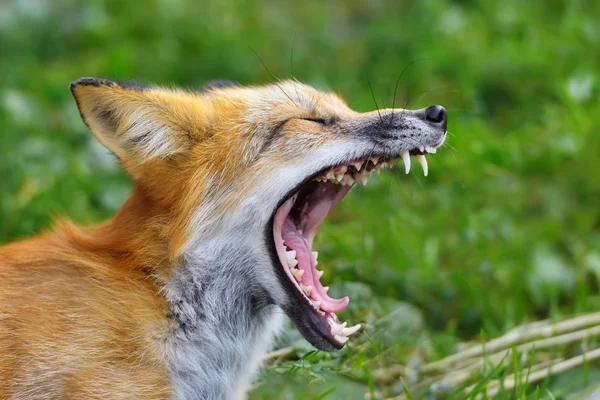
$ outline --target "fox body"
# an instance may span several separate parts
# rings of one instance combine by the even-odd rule
[[[336,96],[290,80],[263,87],[244,87],[220,82],[197,92],[174,90],[84,77],[70,86],[83,120],[100,142],[113,152],[135,183],[130,197],[114,217],[97,226],[84,228],[59,220],[53,231],[0,248],[0,399],[111,398],[242,399],[287,313],[306,339],[322,350],[337,350],[356,329],[348,329],[334,316],[349,300],[329,298],[318,282],[315,255],[305,255],[324,216],[343,196],[364,173],[403,155],[420,157],[442,144],[446,133],[446,113],[439,105],[416,111],[403,110],[357,113]]]

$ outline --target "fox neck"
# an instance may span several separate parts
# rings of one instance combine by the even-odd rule
[[[166,295],[174,318],[178,325],[171,338],[172,377],[177,398],[235,399],[244,397],[243,393],[260,365],[260,360],[271,344],[273,338],[282,325],[282,313],[262,291],[253,289],[252,276],[241,272],[238,264],[227,260],[246,260],[245,267],[251,269],[253,260],[248,254],[223,249],[227,254],[214,253],[203,256],[199,250],[179,267],[166,287]]]
[[[222,229],[207,240],[200,238],[178,258],[173,257],[172,243],[181,240],[170,235],[177,220],[170,210],[159,205],[148,196],[141,187],[136,187],[120,211],[109,221],[95,228],[89,228],[79,233],[78,240],[89,240],[89,245],[99,250],[103,248],[116,250],[130,261],[127,267],[140,271],[152,279],[166,300],[172,325],[164,344],[171,376],[175,398],[238,399],[244,398],[244,392],[259,368],[260,361],[283,324],[283,313],[262,287],[274,285],[264,278],[269,275],[269,261],[260,249],[262,237],[248,234],[248,220],[238,220],[243,226],[230,226],[229,230]],[[97,238],[107,238],[105,243]]]

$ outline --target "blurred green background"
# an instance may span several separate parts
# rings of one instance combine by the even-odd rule
[[[257,55],[277,78],[291,77],[340,94],[358,112],[375,109],[368,81],[380,107],[390,107],[398,75],[411,63],[399,81],[395,104],[413,109],[442,103],[449,111],[449,145],[429,157],[430,176],[424,179],[418,164],[409,175],[389,171],[352,192],[322,228],[316,244],[331,292],[351,292],[352,301],[343,319],[367,322],[366,331],[337,354],[303,353],[311,349],[292,328],[282,337],[280,346],[294,345],[301,357],[268,367],[257,384],[252,398],[332,398],[356,399],[399,394],[401,384],[380,382],[373,371],[398,363],[412,366],[450,354],[459,342],[497,336],[525,321],[597,310],[600,269],[600,1],[443,0],[401,1],[304,1],[298,2],[226,0],[209,2],[186,0],[122,1],[0,0],[0,244],[51,227],[51,215],[66,215],[82,224],[93,224],[116,212],[132,186],[111,155],[97,143],[81,121],[67,85],[80,76],[96,76],[197,89],[211,79],[225,78],[249,85],[272,81]],[[561,398],[566,381],[554,378],[544,383],[547,392]]]

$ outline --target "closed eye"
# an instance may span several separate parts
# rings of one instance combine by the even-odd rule
[[[329,124],[329,121],[323,118],[300,118],[304,120],[313,122],[325,126]]]

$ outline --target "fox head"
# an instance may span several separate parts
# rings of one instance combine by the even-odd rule
[[[360,326],[346,327],[335,315],[348,305],[348,298],[336,299],[330,298],[320,280],[322,273],[316,267],[318,254],[312,250],[313,239],[325,217],[357,182],[365,184],[370,173],[402,158],[408,174],[412,157],[418,159],[427,173],[426,155],[442,145],[446,137],[447,114],[442,106],[433,106],[419,110],[387,109],[364,113],[353,111],[337,96],[294,81],[286,81],[260,87],[244,87],[224,82],[213,84],[198,92],[158,88],[91,78],[83,78],[71,83],[71,89],[84,122],[101,143],[114,153],[140,190],[163,210],[168,223],[165,234],[170,258],[174,268],[183,263],[213,266],[215,274],[225,271],[233,276],[242,276],[245,287],[264,296],[266,303],[281,307],[308,341],[321,350],[337,350]]]

